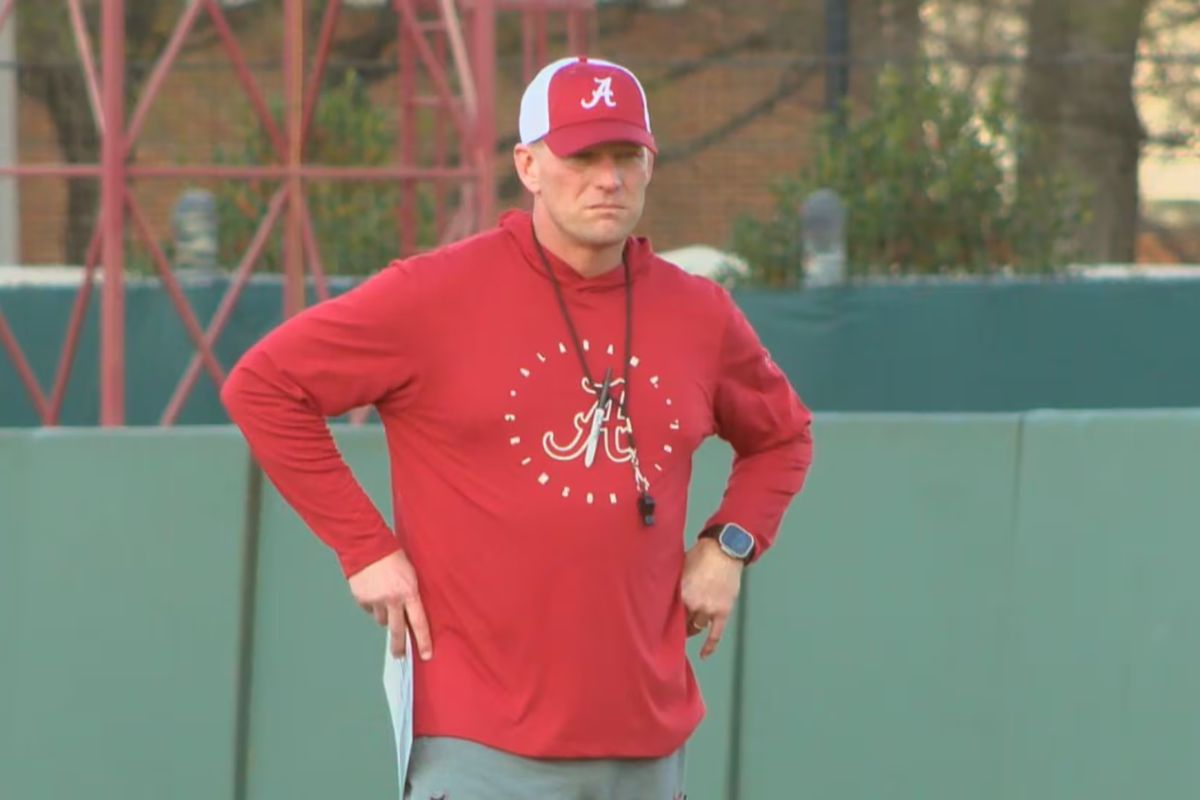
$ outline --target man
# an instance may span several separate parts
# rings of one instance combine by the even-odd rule
[[[579,58],[556,61],[537,74],[522,98],[515,168],[533,198],[532,212],[507,212],[496,229],[394,264],[358,287],[289,319],[249,351],[228,378],[221,397],[267,474],[312,530],[336,552],[356,602],[391,632],[395,656],[403,656],[406,629],[414,640],[414,746],[407,797],[663,800],[683,797],[684,746],[703,716],[703,703],[685,651],[685,637],[708,630],[701,657],[715,652],[737,597],[743,568],[770,548],[786,508],[803,483],[811,459],[810,414],[724,289],[657,258],[646,240],[630,237],[641,215],[656,148],[642,87],[631,71],[607,62]],[[391,458],[395,533],[388,527],[339,456],[324,420],[370,403],[379,411]],[[725,496],[695,545],[685,552],[683,539],[692,453],[713,433],[732,443],[736,456]]]

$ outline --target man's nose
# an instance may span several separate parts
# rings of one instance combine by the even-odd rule
[[[608,158],[597,164],[597,169],[596,182],[602,187],[606,189],[613,190],[620,188],[623,184],[623,180],[620,169],[614,159]]]

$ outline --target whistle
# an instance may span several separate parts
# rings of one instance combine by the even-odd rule
[[[644,492],[639,496],[638,503],[638,508],[644,525],[648,527],[653,526],[655,522],[656,501],[648,492]]]

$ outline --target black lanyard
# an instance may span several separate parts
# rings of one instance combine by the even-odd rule
[[[650,493],[649,482],[640,470],[629,407],[631,388],[629,373],[632,357],[633,323],[632,305],[633,295],[630,266],[623,251],[622,257],[625,291],[626,331],[625,352],[623,372],[624,388],[619,411],[629,422],[628,435],[635,481],[639,494],[638,509],[644,525],[651,526],[655,523],[656,502]],[[610,402],[611,369],[607,370],[603,385],[598,386],[592,377],[581,341],[568,309],[560,283],[537,237],[536,232],[532,232],[534,244],[553,286],[560,310],[567,327],[585,378],[598,397],[596,414],[599,420],[603,420]],[[600,424],[594,418],[593,425]]]

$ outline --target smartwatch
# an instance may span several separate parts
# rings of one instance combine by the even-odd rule
[[[735,559],[746,561],[752,556],[756,543],[754,536],[739,525],[731,523],[716,525],[706,529],[700,533],[699,538],[712,538],[717,541],[722,551]]]

